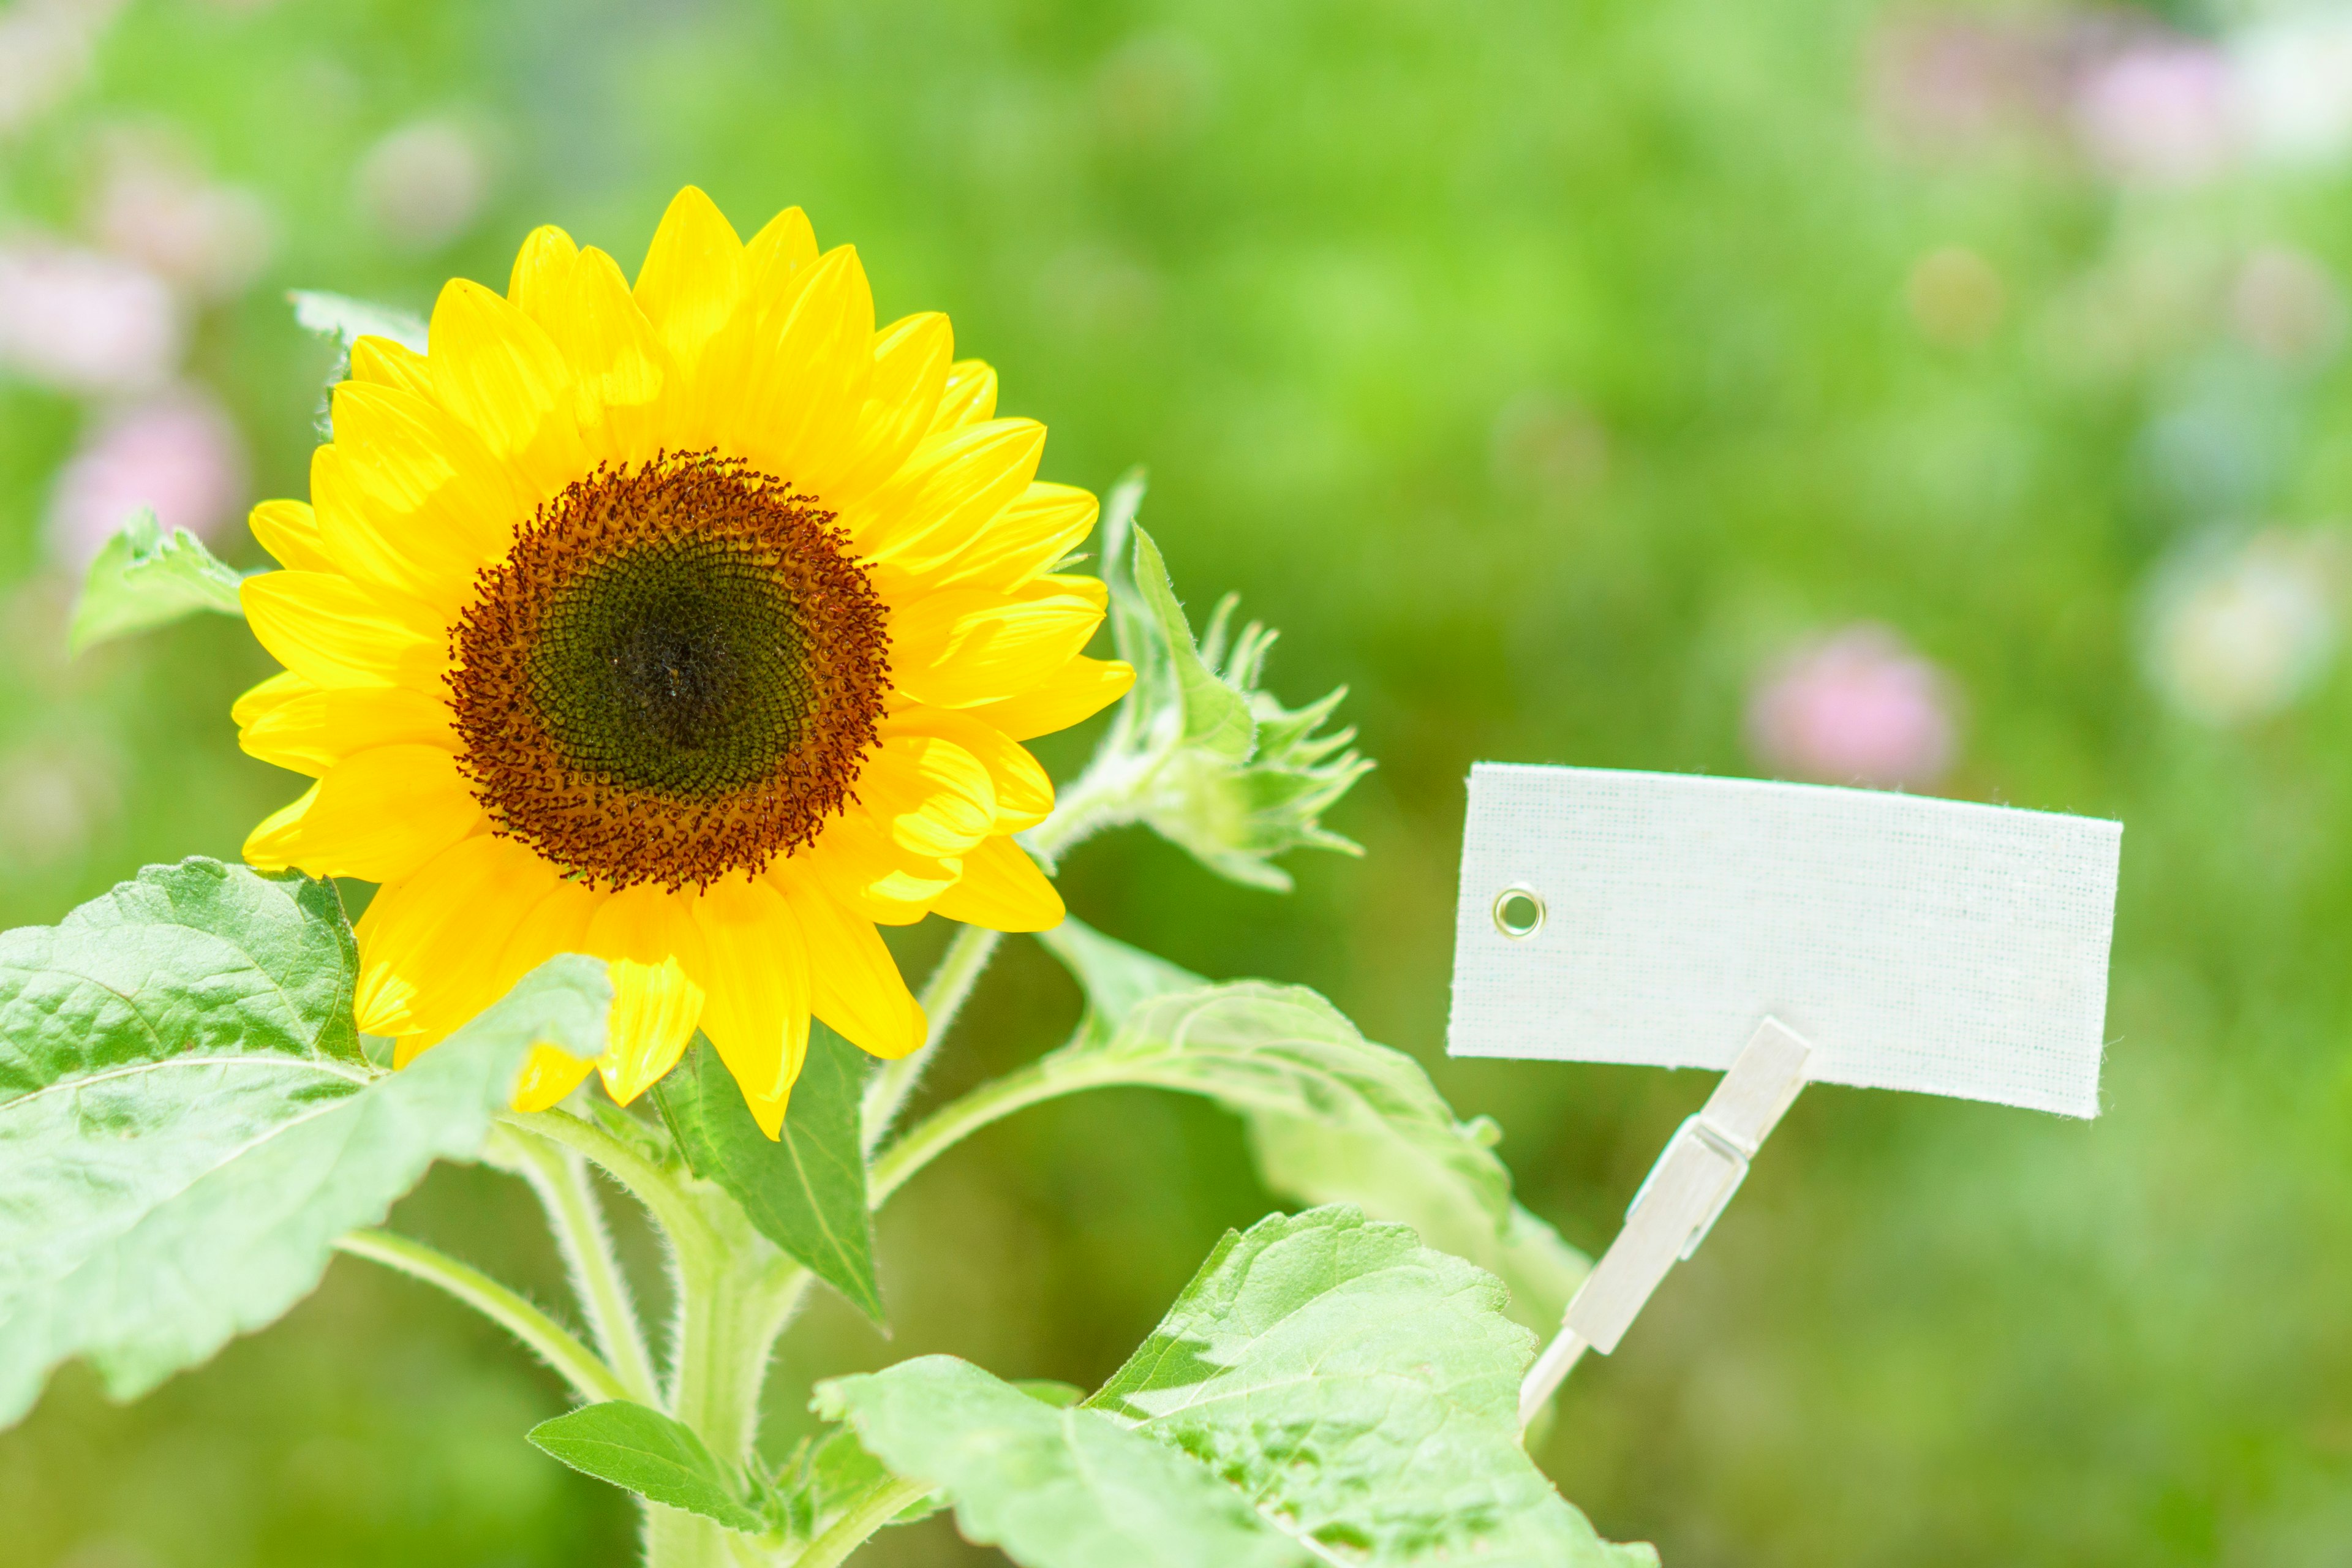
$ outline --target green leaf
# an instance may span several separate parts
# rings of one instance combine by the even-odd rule
[[[358,953],[334,886],[294,873],[270,875],[199,857],[171,866],[153,866],[69,913],[57,927],[26,927],[0,933],[0,1106],[71,1077],[195,1051],[209,1056],[259,1052],[331,1058],[358,1067],[362,1060],[351,1011]]]
[[[741,1532],[759,1534],[768,1528],[766,1521],[740,1498],[726,1471],[693,1430],[660,1411],[627,1400],[588,1405],[534,1426],[527,1435],[534,1445],[573,1468],[667,1506],[698,1513]]]
[[[1354,1207],[1336,1206],[1268,1218],[1221,1243],[1154,1332],[1088,1405],[1187,1454],[1246,1495],[1261,1515],[1314,1547],[1318,1561],[1382,1565],[1448,1562],[1598,1568],[1656,1563],[1650,1548],[1610,1546],[1551,1486],[1521,1448],[1516,1409],[1518,1384],[1535,1352],[1535,1337],[1504,1316],[1501,1284],[1463,1260],[1423,1246],[1406,1226],[1370,1222]]]
[[[997,1546],[1024,1568],[1306,1568],[1316,1560],[1262,1521],[1242,1496],[1194,1461],[1089,1409],[1054,1408],[964,1362],[929,1355],[873,1373],[820,1384],[815,1405],[823,1415],[853,1423],[863,1443],[898,1473],[934,1484],[950,1498],[963,1535],[976,1543]]]
[[[756,1229],[836,1289],[878,1325],[885,1318],[876,1275],[866,1165],[859,1137],[863,1056],[821,1022],[812,1022],[808,1052],[778,1140],[768,1140],[716,1051],[699,1037],[688,1058],[662,1080],[655,1094],[661,1113],[695,1173],[719,1185],[740,1204]]]
[[[1544,1222],[1508,1198],[1508,1171],[1489,1152],[1496,1134],[1489,1122],[1458,1123],[1417,1064],[1387,1047],[1366,1042],[1341,1018],[1339,1037],[1391,1088],[1373,1103],[1381,1108],[1376,1115],[1297,1115],[1257,1101],[1231,1104],[1245,1117],[1261,1176],[1274,1191],[1312,1205],[1349,1202],[1381,1219],[1411,1224],[1425,1242],[1469,1259],[1503,1279],[1511,1290],[1511,1316],[1542,1333],[1552,1331],[1591,1263]],[[1038,937],[1077,977],[1089,1001],[1071,1053],[1105,1048],[1146,1001],[1212,990],[1200,976],[1093,930],[1074,918]]]
[[[194,535],[183,529],[164,534],[152,509],[137,509],[107,542],[90,566],[68,630],[68,651],[76,655],[95,645],[166,625],[203,611],[243,617],[238,573],[215,558]]]
[[[1490,1148],[1496,1135],[1491,1122],[1459,1123],[1420,1065],[1404,1054],[1366,1040],[1337,1009],[1309,989],[1250,981],[1209,984],[1176,967],[1072,921],[1040,939],[1067,964],[1088,992],[1090,1014],[1071,1044],[1042,1058],[1029,1069],[1056,1085],[1054,1093],[1109,1084],[1139,1084],[1208,1095],[1247,1117],[1302,1121],[1373,1142],[1417,1180],[1450,1184],[1498,1231],[1508,1221],[1510,1177]]]
[[[360,336],[372,335],[388,338],[421,354],[428,350],[428,327],[426,321],[414,313],[391,307],[329,292],[294,289],[286,296],[293,306],[298,324],[310,331],[337,340],[345,350]]]
[[[584,1057],[600,1052],[610,991],[600,963],[571,956],[552,960],[472,1024],[398,1074],[381,1074],[360,1059],[349,1010],[355,956],[340,906],[326,885],[199,860],[149,870],[51,928],[25,928],[0,935],[0,1426],[28,1410],[51,1367],[82,1355],[117,1398],[131,1398],[282,1313],[318,1284],[339,1235],[377,1223],[435,1160],[477,1154],[533,1042],[551,1041]]]
[[[1137,1005],[1154,997],[1197,990],[1212,984],[1204,978],[1150,953],[1097,931],[1074,916],[1067,916],[1061,924],[1035,936],[1077,979],[1087,998],[1087,1009],[1072,1047],[1104,1045]]]
[[[813,1540],[866,1497],[896,1482],[897,1477],[860,1443],[853,1427],[834,1424],[819,1434],[803,1437],[779,1473],[780,1514],[787,1534],[797,1541]],[[891,1524],[911,1523],[937,1513],[947,1503],[935,1494],[914,1502],[892,1518]]]
[[[1261,1177],[1271,1190],[1311,1205],[1351,1204],[1381,1219],[1409,1224],[1426,1244],[1465,1258],[1503,1279],[1510,1293],[1508,1314],[1513,1320],[1547,1337],[1558,1328],[1570,1300],[1591,1270],[1591,1260],[1541,1219],[1513,1201],[1499,1229],[1478,1188],[1453,1178],[1450,1167],[1430,1164],[1410,1142],[1267,1111],[1249,1118],[1250,1142]]]

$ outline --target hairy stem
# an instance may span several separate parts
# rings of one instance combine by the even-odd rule
[[[701,1205],[705,1218],[699,1230],[674,1245],[672,1261],[677,1300],[667,1405],[672,1415],[696,1431],[724,1463],[738,1468],[755,1464],[761,1394],[777,1338],[804,1294],[812,1276],[759,1237],[725,1195],[698,1186],[683,1194]],[[732,1563],[740,1538],[714,1521],[674,1510],[649,1510],[646,1561],[655,1568],[715,1568]]]
[[[869,1205],[876,1210],[915,1173],[973,1131],[1034,1104],[1066,1094],[1118,1084],[1148,1081],[1113,1063],[1098,1068],[1074,1068],[1052,1056],[983,1085],[924,1119],[871,1164],[868,1178]]]
[[[499,1130],[515,1155],[515,1165],[543,1205],[571,1280],[587,1313],[600,1350],[635,1400],[649,1405],[658,1404],[657,1379],[638,1320],[627,1279],[619,1259],[583,1154],[508,1127]]]
[[[604,1129],[560,1109],[532,1112],[507,1112],[499,1118],[501,1123],[578,1152],[604,1172],[648,1209],[676,1247],[710,1239],[710,1224],[704,1211],[685,1190],[677,1176]]]
[[[896,1479],[868,1494],[815,1540],[794,1561],[792,1568],[835,1568],[899,1512],[929,1493],[932,1489],[926,1483]]]
[[[484,1273],[423,1243],[384,1230],[362,1230],[338,1238],[337,1249],[376,1262],[439,1289],[502,1326],[549,1363],[586,1401],[629,1399],[633,1394],[615,1372],[553,1319],[515,1291]]]
[[[920,999],[928,1019],[927,1039],[917,1051],[898,1060],[887,1062],[866,1085],[862,1111],[863,1146],[869,1154],[887,1133],[1000,943],[1002,933],[968,924],[960,928],[924,985]]]

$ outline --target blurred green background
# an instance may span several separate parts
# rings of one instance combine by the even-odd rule
[[[1596,1250],[1703,1075],[1443,1059],[1454,877],[1467,764],[1480,757],[1893,783],[2126,822],[2103,1118],[2089,1124],[1963,1103],[1823,1088],[1801,1100],[1727,1218],[1613,1358],[1580,1369],[1538,1457],[1609,1536],[1655,1540],[1669,1564],[2323,1563],[2352,1542],[2352,686],[2335,659],[2352,467],[2340,279],[2352,262],[2352,24],[2342,10],[1880,7],[1847,0],[1198,0],[1193,4],[461,0],[16,0],[0,33],[0,920],[44,923],[148,861],[235,849],[298,783],[236,752],[226,702],[270,667],[224,619],[64,659],[71,564],[131,500],[154,500],[250,565],[243,504],[302,492],[327,347],[294,328],[282,291],[324,288],[421,309],[452,273],[501,284],[520,236],[549,220],[635,264],[674,189],[701,184],[747,233],[788,203],[864,255],[884,317],[935,307],[1003,374],[1003,409],[1048,422],[1047,477],[1099,488],[1138,459],[1155,474],[1147,514],[1195,612],[1228,587],[1284,632],[1272,684],[1294,702],[1342,681],[1377,771],[1335,815],[1367,858],[1297,858],[1288,899],[1228,887],[1139,833],[1088,845],[1063,879],[1075,911],[1201,972],[1306,981],[1430,1068],[1461,1110],[1496,1115],[1527,1204]],[[635,1529],[625,1501],[521,1441],[561,1394],[499,1335],[423,1289],[347,1260],[291,1319],[125,1410],[71,1371],[0,1448],[0,1563],[70,1567],[625,1562]],[[947,1350],[1005,1373],[1098,1382],[1148,1328],[1221,1231],[1267,1210],[1236,1126],[1208,1106],[1134,1093],[1060,1103],[988,1131],[917,1183],[882,1226],[891,1341],[828,1299],[788,1343],[769,1405],[780,1449],[816,1375]],[[935,1079],[953,1089],[1058,1042],[1077,996],[1034,944],[1016,942],[987,979]],[[443,1170],[398,1222],[552,1293],[559,1279],[520,1190],[479,1170]],[[883,1538],[876,1563],[977,1563],[943,1519]]]

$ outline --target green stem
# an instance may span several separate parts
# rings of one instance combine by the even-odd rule
[[[1000,943],[1002,933],[968,924],[960,928],[924,985],[920,1000],[928,1018],[927,1040],[917,1051],[903,1058],[886,1063],[866,1087],[862,1116],[863,1146],[869,1155],[887,1133]]]
[[[869,1205],[877,1210],[908,1178],[970,1133],[1026,1107],[1057,1096],[1137,1079],[1114,1068],[1103,1071],[1073,1070],[1050,1056],[988,1083],[943,1107],[919,1123],[871,1164],[868,1178]]]
[[[587,1312],[600,1351],[637,1401],[650,1405],[658,1404],[657,1379],[636,1314],[625,1274],[620,1263],[583,1155],[509,1127],[498,1129],[515,1154],[517,1167],[541,1201],[574,1289]]]
[[[672,1173],[622,1140],[600,1127],[560,1109],[541,1111],[503,1113],[499,1121],[511,1128],[534,1134],[583,1155],[642,1203],[652,1214],[675,1246],[687,1246],[692,1240],[709,1241],[712,1227],[705,1213]]]
[[[627,1399],[634,1396],[614,1371],[551,1317],[512,1289],[475,1268],[422,1243],[383,1230],[363,1230],[341,1237],[335,1244],[340,1251],[369,1259],[436,1287],[501,1325],[542,1358],[583,1398],[592,1401]]]
[[[698,1228],[674,1238],[673,1263],[677,1301],[668,1409],[730,1466],[755,1463],[761,1394],[776,1340],[808,1287],[811,1276],[756,1234],[723,1194],[698,1186],[680,1194],[701,1206],[703,1220]],[[731,1563],[739,1538],[714,1521],[677,1510],[649,1510],[646,1561],[655,1568],[714,1568]]]
[[[933,1489],[926,1483],[894,1479],[889,1484],[866,1496],[807,1547],[794,1562],[792,1568],[835,1568],[901,1510],[928,1495]]]

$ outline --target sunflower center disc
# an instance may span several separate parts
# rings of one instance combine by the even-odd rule
[[[752,871],[809,842],[847,801],[882,709],[888,675],[882,606],[827,514],[767,477],[707,454],[665,455],[639,468],[599,469],[547,504],[520,530],[508,560],[481,573],[477,595],[454,631],[451,688],[464,768],[498,830],[529,843],[572,873],[599,884],[706,884],[730,871]]]

